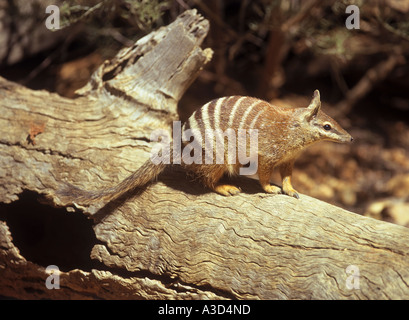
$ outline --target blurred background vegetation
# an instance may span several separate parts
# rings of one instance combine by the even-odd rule
[[[203,46],[214,49],[213,59],[186,93],[179,105],[181,118],[186,119],[194,110],[213,98],[228,95],[251,95],[285,106],[303,107],[307,105],[314,90],[320,89],[324,110],[339,121],[356,139],[349,145],[322,143],[310,147],[297,161],[294,176],[294,186],[298,191],[362,214],[404,225],[409,226],[409,69],[406,62],[409,57],[409,0],[371,0],[341,1],[295,0],[114,0],[96,1],[0,0],[0,75],[34,89],[46,89],[67,97],[75,97],[75,91],[86,83],[94,70],[106,59],[112,58],[118,50],[133,43],[151,31],[171,22],[185,10],[195,8],[210,22],[211,28]],[[61,15],[61,30],[52,32],[45,28],[45,7],[50,4],[59,5]],[[345,25],[347,5],[356,4],[360,10],[360,29],[348,30]]]

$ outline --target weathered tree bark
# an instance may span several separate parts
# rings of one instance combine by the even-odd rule
[[[384,299],[409,298],[409,232],[407,228],[360,216],[306,196],[299,200],[282,195],[264,194],[257,183],[240,178],[236,181],[245,192],[233,197],[224,197],[207,191],[178,170],[169,170],[160,177],[159,181],[138,192],[130,193],[107,205],[79,208],[93,219],[95,235],[99,241],[92,249],[91,257],[102,262],[106,268],[87,271],[77,269],[60,273],[60,289],[48,290],[44,284],[48,276],[45,267],[26,260],[15,245],[6,222],[0,222],[0,295],[21,298],[70,298],[221,299],[228,298],[251,299]],[[151,131],[158,128],[169,130],[171,120],[177,120],[177,102],[211,55],[211,51],[199,49],[208,29],[208,23],[194,11],[187,11],[169,26],[152,33],[136,43],[134,47],[121,51],[113,61],[107,62],[99,69],[77,99],[70,100],[47,92],[30,90],[2,79],[0,83],[0,201],[6,203],[17,201],[23,189],[49,195],[55,203],[65,206],[55,195],[55,191],[66,181],[88,190],[111,186],[123,179],[149,158]]]

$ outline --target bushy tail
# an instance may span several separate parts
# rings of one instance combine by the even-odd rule
[[[97,191],[87,191],[66,183],[64,188],[58,191],[57,190],[57,195],[60,200],[64,202],[73,202],[84,205],[89,205],[96,201],[100,201],[109,202],[119,197],[125,193],[137,187],[141,187],[147,184],[154,179],[166,168],[166,164],[163,163],[155,164],[150,160],[148,160],[137,170],[114,187],[109,188]]]

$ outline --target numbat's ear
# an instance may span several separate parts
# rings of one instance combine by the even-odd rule
[[[305,120],[309,122],[314,117],[317,115],[321,107],[320,94],[318,90],[315,90],[314,93],[313,97],[309,105],[305,110],[304,116],[305,114]]]

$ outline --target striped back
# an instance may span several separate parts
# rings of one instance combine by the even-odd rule
[[[210,101],[201,108],[195,111],[183,126],[182,130],[190,129],[200,132],[201,136],[204,137],[204,130],[209,129],[226,131],[229,127],[235,130],[240,129],[259,129],[261,121],[265,118],[267,113],[278,111],[275,107],[264,101],[256,98],[244,96],[232,96],[228,97],[224,97]]]
[[[183,151],[182,157],[185,164],[197,163],[214,164],[226,164],[226,169],[230,174],[237,173],[247,175],[255,174],[257,170],[259,135],[263,136],[263,142],[267,139],[267,143],[271,143],[274,136],[280,136],[283,128],[282,122],[284,113],[282,109],[274,106],[262,100],[245,96],[233,96],[221,98],[211,101],[195,112],[191,116],[182,127],[182,138],[186,146]],[[240,167],[247,164],[247,168]]]

